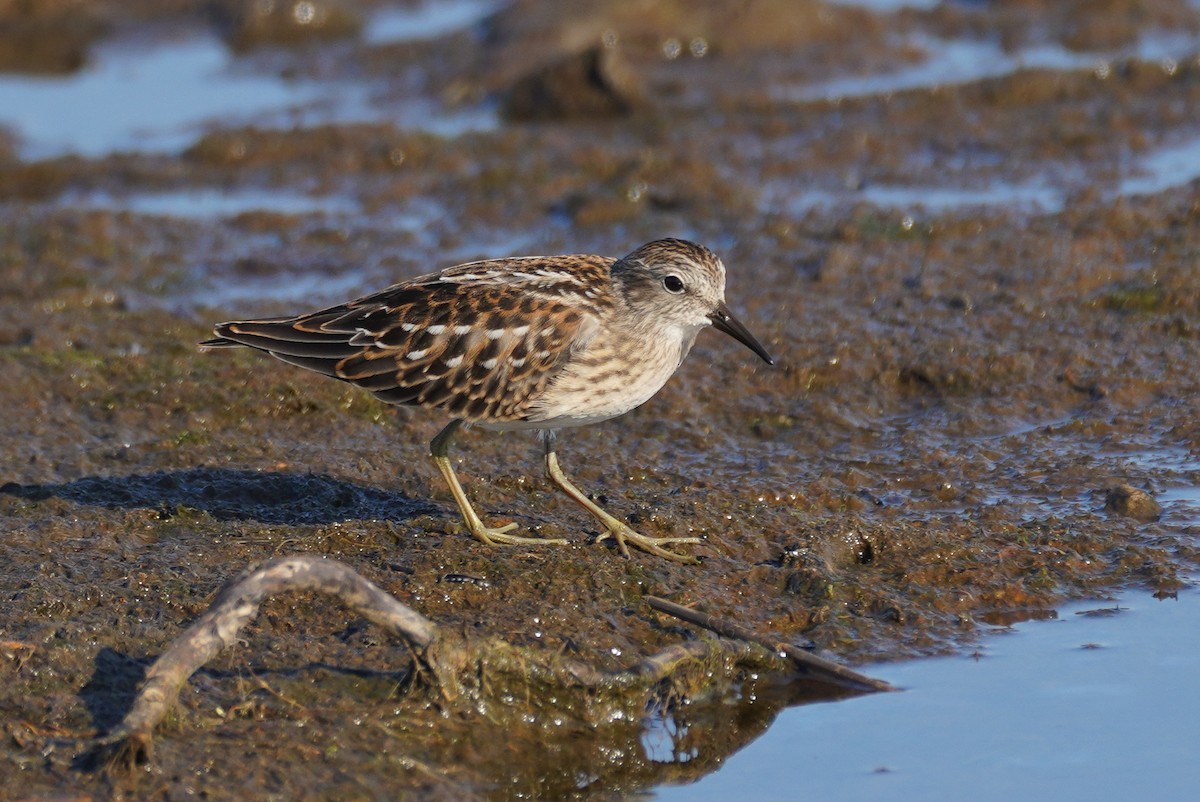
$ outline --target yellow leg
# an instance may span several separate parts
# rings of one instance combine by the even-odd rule
[[[431,441],[430,448],[431,456],[448,484],[460,511],[465,525],[474,538],[482,542],[491,545],[558,544],[562,545],[568,542],[563,539],[529,538],[506,534],[518,526],[515,522],[496,528],[487,527],[473,509],[454,471],[448,455],[448,447],[463,421],[455,420],[448,425]]]
[[[606,530],[597,540],[604,540],[611,536],[616,540],[619,549],[624,556],[629,557],[628,543],[644,551],[666,559],[689,564],[698,563],[695,557],[677,554],[660,547],[665,544],[686,543],[700,543],[700,537],[677,537],[655,538],[641,535],[626,524],[609,514],[589,499],[568,479],[560,468],[556,454],[554,433],[547,431],[544,435],[546,472],[551,481],[570,498],[583,507],[603,524]]]

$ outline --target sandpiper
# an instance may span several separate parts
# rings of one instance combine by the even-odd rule
[[[685,240],[663,239],[647,243],[621,259],[589,255],[527,256],[466,263],[408,280],[353,301],[299,316],[220,323],[203,346],[248,346],[295,365],[363,387],[387,403],[438,409],[453,419],[430,443],[431,455],[448,484],[470,533],[485,544],[566,543],[560,539],[527,538],[511,534],[517,523],[496,527],[485,525],[468,500],[448,457],[448,447],[463,423],[490,429],[535,429],[542,433],[546,474],[555,485],[600,521],[605,530],[598,539],[614,538],[622,554],[629,556],[627,544],[664,558],[691,563],[694,559],[663,548],[666,544],[699,543],[695,537],[646,537],[603,510],[567,479],[558,463],[555,447],[557,430],[600,422],[626,413],[650,399],[679,368],[700,330],[711,325],[740,341],[770,365],[775,363],[765,349],[730,312],[724,301],[725,267],[712,250]]]

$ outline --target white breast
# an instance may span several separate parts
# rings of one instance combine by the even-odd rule
[[[587,425],[617,417],[643,404],[658,392],[679,366],[692,344],[699,327],[687,329],[659,329],[651,336],[614,338],[601,331],[589,344],[587,348],[573,355],[570,362],[547,388],[535,404],[528,420],[496,424],[495,428],[563,428]]]

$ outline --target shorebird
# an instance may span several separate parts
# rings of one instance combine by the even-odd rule
[[[690,562],[694,559],[666,549],[663,545],[700,542],[696,537],[646,537],[599,507],[565,476],[556,457],[557,431],[601,422],[624,414],[650,399],[678,369],[700,331],[710,325],[740,341],[768,364],[775,364],[763,346],[730,312],[724,300],[726,268],[712,250],[682,239],[662,239],[645,244],[621,259],[590,255],[527,256],[466,263],[408,280],[352,301],[298,316],[221,323],[203,347],[248,346],[295,365],[360,386],[387,403],[439,409],[453,419],[430,443],[431,455],[450,488],[469,532],[486,544],[563,544],[566,540],[521,537],[510,533],[518,525],[486,526],[469,501],[449,460],[448,447],[464,423],[488,429],[534,429],[542,432],[546,474],[556,486],[600,521],[605,530],[598,540],[613,538],[623,555],[629,556],[628,545],[668,559]]]

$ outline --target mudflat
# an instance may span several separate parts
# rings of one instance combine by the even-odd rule
[[[884,11],[811,3],[655,3],[518,3],[419,38],[374,35],[387,11],[369,4],[307,3],[326,15],[316,28],[180,4],[128,4],[69,17],[40,2],[19,23],[66,35],[0,46],[4,69],[72,76],[98,68],[89,55],[122,40],[174,48],[181,28],[230,52],[234,71],[304,86],[322,97],[364,91],[368,115],[266,116],[208,124],[180,148],[124,146],[86,156],[38,152],[32,136],[13,129],[0,143],[0,670],[0,797],[612,797],[708,771],[799,693],[720,665],[695,673],[656,702],[687,724],[677,761],[651,760],[641,749],[643,702],[578,694],[558,700],[486,693],[467,711],[413,685],[405,650],[328,599],[302,594],[271,600],[240,642],[193,678],[150,763],[120,781],[85,764],[88,740],[119,722],[147,665],[246,567],[280,555],[325,555],[345,562],[441,626],[614,669],[691,635],[641,601],[657,594],[856,664],[968,649],[982,621],[1035,617],[1065,600],[1134,585],[1172,593],[1197,563],[1196,525],[1169,496],[1200,477],[1200,183],[1185,170],[1200,122],[1200,60],[1165,32],[1200,41],[1200,14],[1192,3],[998,3]],[[200,353],[216,321],[310,310],[460,261],[525,253],[622,253],[664,235],[704,242],[725,260],[731,305],[779,363],[770,369],[721,334],[704,332],[683,368],[651,402],[618,420],[564,434],[560,454],[578,484],[647,536],[701,536],[696,567],[594,544],[596,524],[544,480],[532,435],[467,432],[454,453],[464,485],[481,515],[570,545],[492,549],[467,536],[427,449],[445,418],[383,405],[361,391],[249,353]],[[953,47],[976,49],[968,67],[932,79],[918,71]]]

